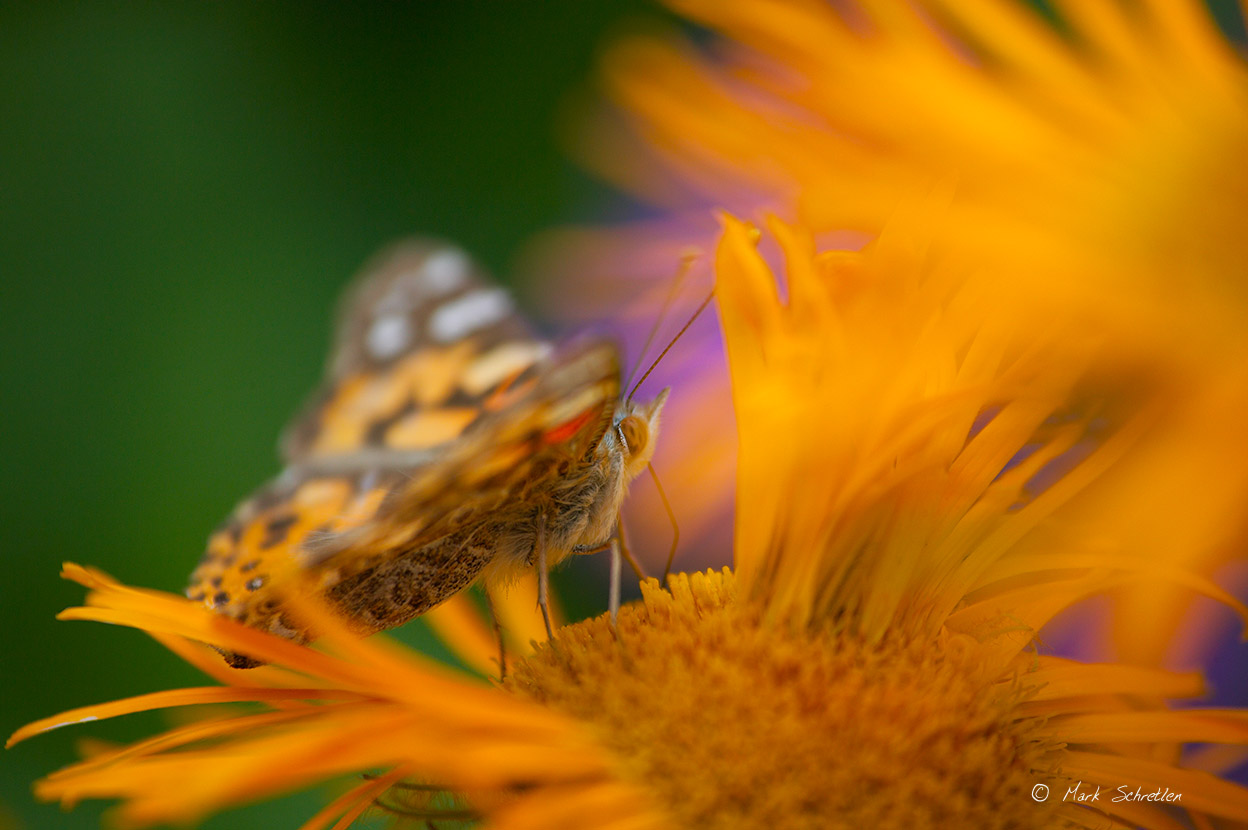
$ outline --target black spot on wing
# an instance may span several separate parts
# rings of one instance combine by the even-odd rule
[[[392,426],[417,410],[417,404],[411,397],[392,414],[375,420],[369,427],[365,434],[364,442],[366,446],[375,447],[385,447],[385,435]]]
[[[298,516],[294,514],[283,514],[270,519],[264,527],[264,535],[259,544],[260,549],[269,549],[284,541],[288,532],[298,521]]]

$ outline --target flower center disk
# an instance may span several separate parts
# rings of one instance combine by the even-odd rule
[[[1029,798],[1036,766],[1049,747],[1032,737],[1033,722],[1011,715],[1021,696],[1016,683],[986,683],[975,670],[975,650],[959,637],[952,648],[933,641],[869,644],[848,635],[812,635],[766,624],[735,596],[733,575],[726,571],[672,576],[670,594],[652,580],[643,585],[644,601],[622,608],[614,632],[604,616],[560,629],[556,650],[546,646],[512,668],[504,688],[586,722],[620,760],[622,775],[647,787],[679,823],[688,828],[832,827],[910,828],[927,826],[1038,827],[1052,820],[1051,812]]]

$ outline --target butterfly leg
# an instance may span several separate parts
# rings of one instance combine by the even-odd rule
[[[496,609],[495,603],[488,586],[484,590],[487,605],[491,618],[498,645],[499,654],[498,658],[499,666],[499,675],[498,680],[501,684],[505,680],[507,670],[506,651],[502,628]]]
[[[627,561],[639,581],[646,579],[648,575],[640,563],[633,555],[627,542],[622,515],[617,514],[616,531],[615,536],[619,543],[620,551],[625,561]]]
[[[545,539],[546,531],[546,514],[544,509],[538,512],[535,542],[536,562],[538,573],[538,603],[541,610],[549,641],[553,644],[555,639],[549,607],[549,577],[547,564]]]
[[[622,535],[622,525],[617,525],[617,534],[619,534],[620,549],[624,560],[628,563],[639,581],[649,577],[637,559],[632,555],[631,551]],[[573,547],[572,552],[579,555],[593,555],[609,551],[616,540],[615,535],[602,543],[590,545],[581,544]]]
[[[616,623],[620,604],[622,567],[621,544],[618,536],[613,536],[609,543],[610,551],[609,616],[611,625],[614,629]]]

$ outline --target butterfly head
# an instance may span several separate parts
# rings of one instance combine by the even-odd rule
[[[626,479],[633,479],[649,464],[655,449],[659,429],[661,413],[670,390],[666,387],[651,402],[643,404],[630,399],[622,400],[616,410],[614,421],[614,432],[624,456]]]

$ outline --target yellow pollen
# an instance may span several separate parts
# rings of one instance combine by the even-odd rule
[[[907,828],[934,827],[1019,828],[1053,826],[1055,815],[1028,795],[1050,746],[1034,722],[1013,716],[1020,695],[1017,683],[985,681],[975,669],[977,653],[961,636],[943,648],[939,643],[889,640],[874,646],[845,635],[805,635],[760,623],[759,615],[736,601],[733,573],[725,571],[672,576],[670,594],[652,580],[642,584],[644,601],[621,609],[614,633],[605,616],[559,629],[557,648],[543,646],[511,670],[504,688],[585,722],[619,759],[621,775],[647,788],[685,828]]]

